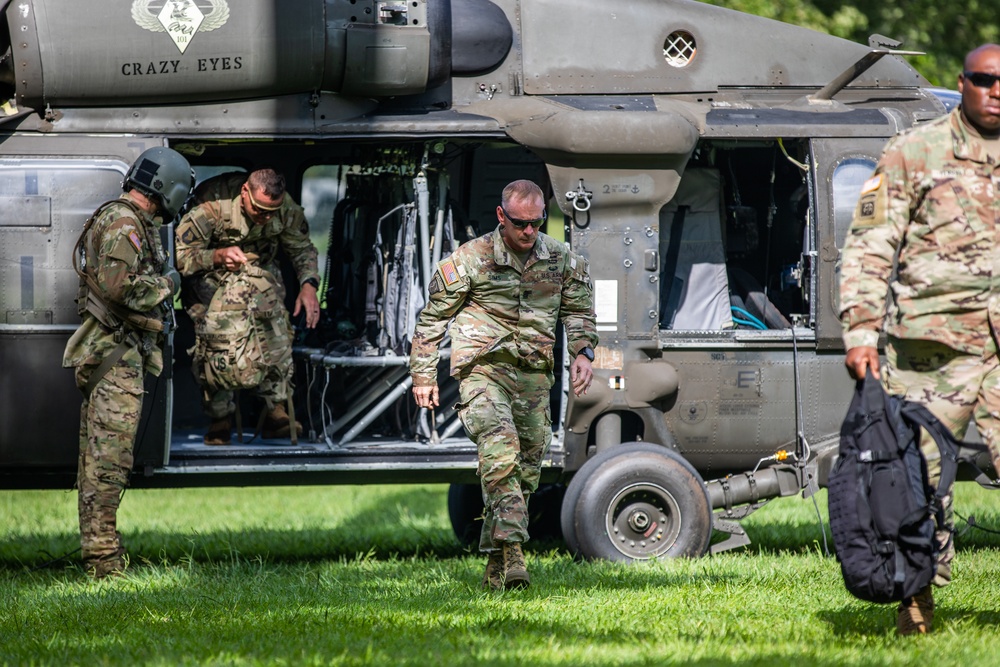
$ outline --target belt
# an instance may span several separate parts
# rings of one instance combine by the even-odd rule
[[[505,363],[520,369],[529,370],[539,370],[534,367],[525,359],[505,350],[500,350],[489,355],[487,360],[494,362]]]

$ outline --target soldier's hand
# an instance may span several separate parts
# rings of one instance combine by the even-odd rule
[[[575,395],[580,396],[587,393],[593,381],[593,373],[591,361],[582,355],[577,355],[570,367],[570,375]]]
[[[213,265],[216,267],[222,267],[229,271],[237,271],[249,260],[239,247],[235,246],[220,248],[213,250]]]
[[[173,266],[166,265],[163,270],[162,276],[167,278],[170,282],[173,296],[176,296],[179,292],[181,288],[181,277],[177,270]]]
[[[298,316],[300,312],[305,312],[306,316],[306,327],[310,329],[315,328],[319,321],[320,317],[320,305],[317,296],[316,289],[311,283],[305,283],[301,285],[299,294],[296,300],[293,312],[293,317]]]
[[[856,380],[860,380],[864,378],[866,373],[866,369],[871,368],[872,373],[874,378],[878,379],[880,366],[879,361],[878,351],[876,347],[864,346],[849,349],[845,358],[845,365],[851,377]]]
[[[414,398],[418,407],[431,409],[439,406],[439,390],[437,384],[428,386],[414,386],[413,389]]]

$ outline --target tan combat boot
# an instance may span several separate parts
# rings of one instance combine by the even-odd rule
[[[504,588],[508,590],[518,588],[527,588],[530,584],[530,580],[520,543],[512,542],[504,542],[502,548],[504,569]]]
[[[107,577],[123,575],[128,565],[127,552],[121,542],[121,536],[118,532],[118,546],[115,552],[108,555],[100,556],[84,557],[84,569],[87,574],[95,579],[102,579]]]
[[[929,584],[916,595],[901,602],[898,609],[897,629],[898,635],[925,634],[931,631],[934,612],[934,601],[931,587]]]
[[[489,551],[489,557],[481,584],[481,588],[495,591],[502,590],[504,586],[504,559],[502,550]]]
[[[207,432],[204,437],[204,444],[210,446],[225,446],[231,444],[231,434],[232,428],[231,415],[217,419],[213,419]]]
[[[290,419],[283,403],[278,403],[266,416],[261,431],[262,438],[267,439],[281,439],[290,438],[291,432],[290,423]],[[299,438],[302,434],[302,425],[297,420],[295,423],[296,433]]]

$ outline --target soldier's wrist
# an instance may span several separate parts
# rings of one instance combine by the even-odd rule
[[[429,378],[425,376],[419,375],[411,375],[412,381],[414,387],[432,387],[437,385],[436,378],[433,377]]]

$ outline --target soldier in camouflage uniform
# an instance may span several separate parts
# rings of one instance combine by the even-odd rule
[[[853,379],[862,379],[868,369],[880,378],[877,343],[883,327],[888,338],[881,381],[889,392],[923,404],[961,439],[973,418],[1000,472],[1000,365],[997,354],[1000,319],[1000,253],[996,239],[1000,208],[1000,46],[988,44],[969,52],[958,83],[962,104],[949,115],[904,132],[889,142],[871,179],[864,185],[843,253],[841,267],[841,307],[847,367]],[[897,627],[900,634],[923,633],[931,629],[934,604],[930,587],[900,605]],[[954,549],[951,539],[951,493],[945,501],[948,526],[939,527],[938,539],[941,552],[934,584],[940,586],[950,583]],[[932,484],[940,476],[939,451],[925,432],[920,445],[927,458]],[[889,288],[893,297],[886,303]]]
[[[225,271],[237,271],[248,261],[268,271],[274,280],[280,308],[284,309],[285,290],[277,260],[279,246],[291,260],[300,286],[292,315],[305,312],[307,328],[314,328],[319,320],[317,252],[309,237],[309,230],[302,208],[286,193],[284,177],[269,168],[249,173],[228,173],[204,181],[195,191],[191,208],[183,217],[176,231],[177,267],[186,278],[183,299],[186,310],[196,322],[203,317]],[[288,398],[292,371],[291,353],[280,365],[269,370],[255,392],[268,405],[261,432],[263,438],[287,438],[291,433],[291,420],[284,406]],[[214,388],[203,383],[203,407],[212,421],[204,440],[207,445],[230,445],[235,407],[233,391]],[[301,435],[301,424],[295,422],[296,435]],[[195,375],[202,383],[202,373],[195,367]]]
[[[533,182],[521,180],[506,186],[497,210],[498,229],[461,246],[453,255],[439,263],[430,284],[428,302],[420,316],[414,334],[410,363],[415,400],[420,407],[433,408],[440,403],[436,378],[439,345],[451,323],[451,374],[460,381],[459,414],[468,436],[477,444],[485,513],[479,549],[490,554],[482,584],[491,589],[525,587],[530,583],[521,546],[528,538],[528,496],[538,488],[541,463],[552,438],[549,393],[553,380],[555,330],[558,319],[563,321],[573,361],[569,371],[575,394],[585,394],[592,381],[593,349],[598,343],[593,305],[593,293],[587,262],[564,245],[537,230],[545,220],[545,202],[541,190]]]
[[[124,182],[126,192],[117,200],[102,205],[86,225],[73,260],[82,280],[78,304],[84,320],[67,344],[62,365],[75,368],[75,380],[83,395],[80,428],[80,451],[77,483],[82,556],[87,572],[98,579],[125,570],[125,552],[116,523],[117,509],[133,463],[133,446],[141,412],[144,372],[158,377],[163,367],[162,347],[164,322],[172,319],[172,298],[180,288],[180,275],[167,263],[158,232],[162,217],[174,218],[195,183],[188,161],[169,148],[156,148],[145,151],[131,168]]]

